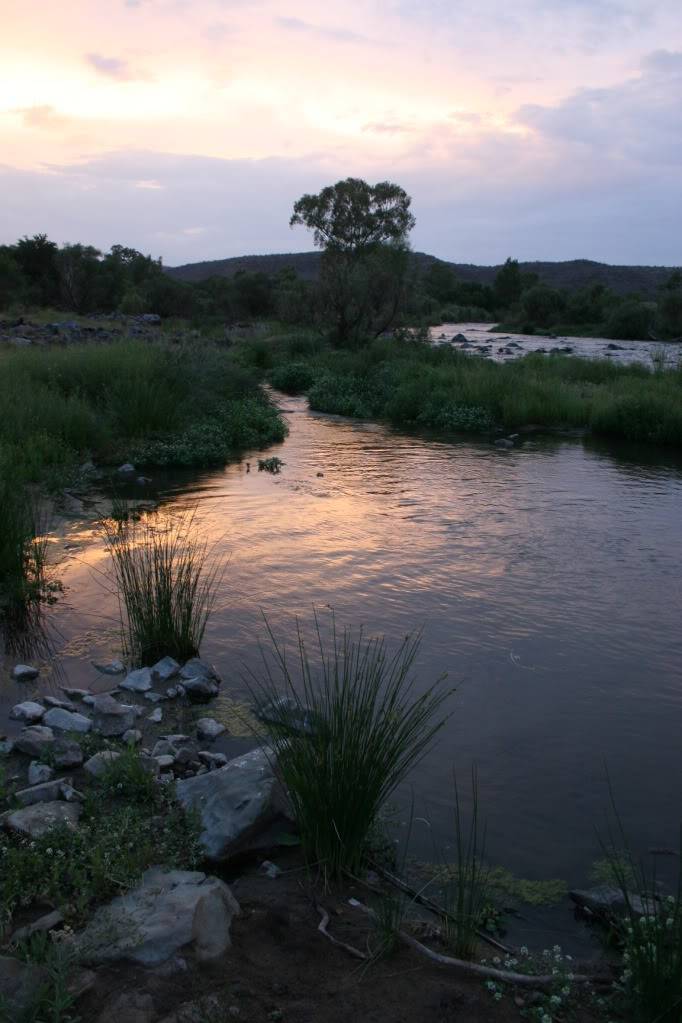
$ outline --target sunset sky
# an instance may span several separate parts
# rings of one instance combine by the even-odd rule
[[[295,198],[348,175],[397,181],[413,196],[413,247],[458,262],[495,263],[510,255],[523,259],[592,258],[616,263],[682,264],[682,18],[680,0],[330,0],[323,4],[302,0],[76,0],[3,0],[0,40],[0,243],[43,230],[57,241],[85,241],[106,248],[118,241],[160,256],[169,264],[250,253],[302,251],[313,247],[305,231],[287,227]]]

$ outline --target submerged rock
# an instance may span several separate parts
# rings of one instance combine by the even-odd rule
[[[152,868],[145,873],[139,886],[100,908],[85,929],[75,939],[76,948],[83,959],[92,963],[130,960],[145,966],[155,966],[168,960],[181,949],[188,947],[199,961],[211,960],[221,956],[230,945],[230,930],[232,918],[240,912],[239,905],[226,884],[217,878],[207,876],[201,872]]]
[[[202,829],[200,841],[208,859],[218,861],[226,859],[271,823],[283,808],[283,802],[271,760],[275,759],[273,752],[257,749],[230,761],[223,767],[204,775],[178,781],[176,785],[176,798],[187,809],[199,811]]]
[[[315,716],[313,711],[305,705],[300,703],[293,697],[282,696],[262,704],[255,708],[255,716],[265,724],[274,725],[294,735],[313,735],[315,730]]]

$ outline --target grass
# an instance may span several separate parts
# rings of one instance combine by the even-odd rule
[[[271,701],[283,696],[293,700],[299,713],[314,723],[311,733],[301,737],[292,734],[288,717],[270,726],[280,770],[291,800],[308,863],[319,864],[327,879],[337,880],[345,872],[358,873],[366,853],[368,836],[383,804],[428,748],[444,721],[440,711],[449,693],[439,681],[418,693],[411,672],[420,639],[408,637],[390,654],[383,638],[365,639],[362,632],[338,631],[332,614],[329,639],[323,636],[319,620],[315,615],[316,665],[312,664],[301,631],[297,626],[296,672],[290,668],[285,649],[276,640],[268,626],[272,656],[264,656],[265,676],[252,676],[252,688],[257,698]]]
[[[137,772],[129,763],[137,753],[122,753],[122,766],[110,769],[101,780],[94,781],[86,792],[78,830],[61,825],[33,840],[13,834],[0,834],[0,860],[3,872],[0,908],[0,920],[9,924],[19,908],[36,903],[52,904],[62,909],[68,922],[75,926],[83,922],[93,904],[104,901],[137,882],[147,868],[155,864],[192,869],[200,859],[198,840],[199,824],[192,815],[186,815],[175,801],[170,787],[134,779]],[[101,812],[106,800],[106,813]]]
[[[530,424],[548,427],[586,428],[598,436],[665,445],[682,445],[682,368],[655,369],[642,365],[619,366],[606,360],[532,354],[504,365],[444,347],[438,348],[381,338],[356,350],[333,350],[303,336],[295,340],[287,336],[274,336],[269,343],[260,339],[261,362],[270,380],[291,392],[307,393],[312,409],[354,417],[384,420],[398,427],[431,430],[442,434],[489,433],[493,428],[514,429]],[[251,357],[243,352],[239,360],[248,364]]]
[[[183,663],[198,653],[223,569],[220,561],[211,564],[211,552],[205,542],[196,536],[196,514],[190,513],[178,518],[159,519],[147,516],[143,520],[102,524],[106,544],[111,557],[121,613],[124,648],[133,662],[139,665],[150,665],[167,655]]]
[[[465,959],[473,958],[479,941],[477,932],[484,923],[489,897],[488,870],[483,861],[485,849],[485,827],[480,825],[477,773],[472,768],[472,811],[469,826],[465,826],[457,781],[453,774],[455,802],[455,857],[452,881],[446,892],[445,908],[447,912],[445,934],[447,943],[451,946],[456,956]]]

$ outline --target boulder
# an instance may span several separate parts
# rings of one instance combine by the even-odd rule
[[[50,749],[53,761],[57,769],[66,769],[78,767],[83,763],[84,757],[80,745],[75,741],[61,737],[55,739]]]
[[[30,786],[41,784],[49,781],[53,778],[54,774],[53,768],[46,764],[35,761],[31,761],[28,770],[28,780]]]
[[[180,672],[180,665],[172,657],[166,656],[153,665],[151,669],[152,678],[157,682],[164,683],[168,681]]]
[[[46,967],[27,963],[9,956],[0,956],[0,1000],[7,1020],[19,1020],[23,1018],[33,1018],[31,1012],[41,992],[50,986],[50,974]]]
[[[579,909],[589,915],[593,915],[607,919],[625,915],[627,911],[627,905],[624,893],[618,887],[607,885],[601,885],[585,890],[574,890],[569,892],[569,896]],[[655,912],[654,898],[648,904],[646,899],[635,893],[628,893],[628,899],[632,912],[638,916],[645,916]]]
[[[147,716],[147,720],[152,723],[159,723],[162,721],[163,713],[161,707],[157,707]]]
[[[120,752],[113,750],[103,750],[95,754],[87,760],[83,766],[84,770],[93,777],[98,777],[102,776],[110,765],[120,757]]]
[[[185,808],[198,811],[202,829],[200,839],[207,859],[220,862],[248,844],[253,837],[269,826],[283,807],[281,792],[273,769],[274,753],[257,749],[230,761],[223,767],[206,774],[178,781],[176,785],[176,797]]]
[[[9,717],[14,720],[22,721],[28,724],[33,724],[38,722],[45,716],[45,709],[42,705],[32,701],[25,701],[14,706],[10,712]]]
[[[136,729],[130,729],[122,734],[122,739],[127,745],[132,746],[139,744],[142,740],[142,732]]]
[[[14,741],[14,748],[32,757],[36,757],[42,760],[42,754],[52,747],[54,740],[54,733],[51,728],[43,725],[33,725],[23,729],[19,736]]]
[[[95,731],[104,736],[120,736],[134,727],[138,714],[137,708],[131,705],[122,704],[107,694],[95,697],[93,704],[93,726]]]
[[[70,711],[59,708],[52,708],[45,713],[43,720],[46,725],[50,728],[68,732],[75,732],[84,734],[90,731],[92,727],[92,720],[84,715],[77,712]]]
[[[180,671],[180,677],[183,679],[191,679],[199,677],[210,679],[220,684],[221,679],[213,666],[198,658],[193,658],[186,662]]]
[[[4,815],[3,822],[5,827],[12,831],[34,838],[39,837],[58,825],[65,824],[71,827],[76,827],[81,811],[81,805],[76,802],[53,801],[37,803]]]
[[[75,939],[76,952],[89,963],[102,963],[128,959],[144,966],[155,966],[168,960],[180,950],[188,946],[200,962],[220,957],[230,945],[230,930],[232,918],[239,913],[239,906],[227,885],[217,878],[198,872],[150,868],[138,886],[97,910],[88,925]]]
[[[135,692],[145,693],[152,688],[153,684],[151,669],[147,666],[130,672],[120,684],[120,688]]]
[[[255,708],[255,716],[265,724],[274,725],[294,735],[312,735],[315,729],[314,712],[304,705],[298,702],[294,697],[280,696]]]
[[[38,677],[39,673],[39,669],[35,667],[23,664],[19,664],[14,667],[12,674],[13,678],[18,681],[30,681]]]
[[[200,740],[214,740],[226,731],[226,727],[214,719],[210,718],[202,718],[197,721],[197,735]]]
[[[183,681],[181,686],[186,695],[198,702],[204,702],[218,695],[219,690],[218,685],[214,680],[206,677],[196,677]]]

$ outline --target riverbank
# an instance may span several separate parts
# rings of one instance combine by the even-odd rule
[[[241,346],[242,362],[265,371],[272,385],[290,394],[306,394],[312,409],[362,419],[380,419],[400,428],[433,430],[445,436],[467,433],[494,436],[534,427],[585,430],[598,437],[682,447],[682,368],[654,370],[642,365],[614,365],[606,360],[532,354],[503,364],[475,357],[450,345],[433,346],[408,339],[378,339],[352,351],[329,348],[311,335],[277,335]]]

